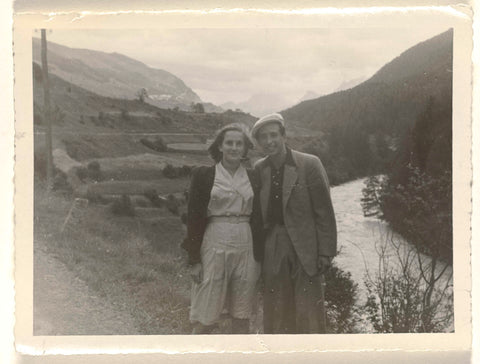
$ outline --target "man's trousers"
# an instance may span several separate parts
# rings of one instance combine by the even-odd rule
[[[269,231],[265,244],[265,255],[263,269],[264,291],[264,334],[292,334],[325,333],[324,288],[325,284],[324,275],[320,274],[312,277],[305,273],[286,230],[284,226],[276,225]]]

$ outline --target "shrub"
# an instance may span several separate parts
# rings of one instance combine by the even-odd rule
[[[173,166],[169,164],[167,164],[162,171],[163,175],[168,178],[172,178],[170,179],[176,178],[179,176],[178,169],[177,169]]]
[[[327,320],[327,332],[332,333],[350,333],[355,331],[355,327],[359,320],[358,310],[355,304],[357,292],[357,285],[351,278],[351,274],[342,270],[333,264],[332,267],[325,273],[326,287],[325,297]]]
[[[89,188],[88,190],[87,188],[86,199],[91,203],[95,203],[104,205],[105,204],[108,202],[102,195],[93,191]]]
[[[56,169],[52,188],[55,191],[61,191],[66,193],[69,194],[73,192],[73,188],[72,187],[68,181],[68,179],[67,175],[63,171]]]
[[[130,116],[127,110],[126,109],[122,109],[121,112],[121,118],[126,121],[129,121],[130,120]]]
[[[92,161],[87,164],[88,177],[91,179],[98,182],[104,179],[100,168],[100,165],[98,161]]]
[[[159,197],[155,189],[147,189],[146,191],[145,189],[144,195],[152,204],[153,206],[157,207],[161,207],[164,205],[164,201],[161,199]]]
[[[192,168],[192,167],[187,165],[183,165],[180,169],[180,176],[189,176],[191,174]]]
[[[139,140],[142,144],[153,150],[161,152],[167,151],[168,149],[167,145],[164,142],[162,138],[159,138],[157,139],[153,142],[145,138],[143,138]]]
[[[82,166],[77,166],[75,170],[77,176],[83,183],[88,176],[88,172],[87,168],[86,168]]]
[[[116,199],[112,204],[111,207],[111,211],[114,215],[121,216],[134,216],[135,214],[135,210],[129,196],[124,194],[125,195],[122,195],[120,199]]]
[[[166,205],[168,210],[173,214],[178,216],[179,214],[179,204],[177,199],[174,195],[170,194],[167,197]]]
[[[453,302],[452,275],[446,271],[447,265],[442,269],[437,269],[435,260],[421,255],[415,247],[409,244],[402,244],[393,237],[383,240],[376,250],[379,256],[379,269],[374,277],[366,276],[365,281],[368,293],[367,301],[364,308],[368,318],[377,332],[384,333],[442,332],[449,328],[453,318]],[[443,275],[444,280],[440,280]]]

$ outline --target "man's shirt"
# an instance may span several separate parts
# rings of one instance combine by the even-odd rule
[[[284,225],[283,208],[282,193],[283,195],[283,184],[284,168],[286,164],[290,165],[295,166],[290,148],[286,147],[286,157],[284,163],[278,168],[276,168],[270,157],[267,159],[269,164],[271,168],[271,180],[269,202],[267,212],[267,223],[272,226],[276,224],[280,225]]]

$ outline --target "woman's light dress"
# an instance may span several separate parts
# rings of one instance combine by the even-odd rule
[[[220,163],[216,164],[215,177],[207,212],[209,220],[203,239],[201,250],[201,259],[203,271],[201,283],[193,283],[190,316],[192,322],[197,321],[205,325],[210,325],[216,322],[225,309],[234,318],[246,319],[250,317],[255,293],[255,286],[260,274],[260,264],[254,260],[252,242],[252,236],[249,221],[253,203],[253,193],[246,169],[241,165],[233,176]]]

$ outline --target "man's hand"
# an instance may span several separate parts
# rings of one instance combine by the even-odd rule
[[[324,274],[331,266],[331,264],[332,258],[328,256],[319,256],[318,261],[319,274]]]
[[[203,273],[202,264],[200,263],[195,263],[190,269],[190,275],[193,281],[198,284],[202,281],[202,271]]]

